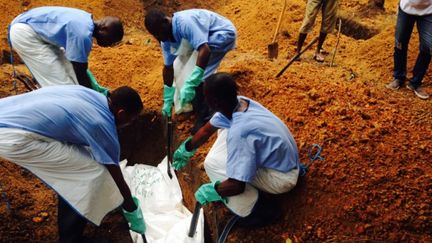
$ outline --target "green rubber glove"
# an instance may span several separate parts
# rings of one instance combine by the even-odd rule
[[[146,228],[143,216],[138,198],[132,196],[134,202],[137,207],[137,209],[131,212],[125,211],[127,210],[122,209],[123,213],[123,214],[129,223],[130,229],[135,232],[142,234],[144,234],[146,230]]]
[[[164,102],[162,110],[162,115],[166,117],[171,117],[171,113],[173,104],[175,89],[175,87],[170,87],[164,84],[163,97]]]
[[[197,87],[202,81],[204,74],[204,69],[198,66],[195,66],[191,74],[187,80],[185,81],[183,86],[180,92],[180,103],[182,107],[188,103],[192,101],[195,96],[195,87]]]
[[[93,90],[94,90],[107,96],[109,91],[108,89],[98,84],[98,83],[91,71],[88,68],[87,71],[87,76],[89,77],[91,86]]]
[[[222,201],[226,202],[226,198],[222,198],[217,192],[216,190],[216,186],[220,184],[220,181],[217,181],[213,183],[208,183],[201,185],[199,189],[195,192],[195,197],[196,201],[203,205],[208,204],[206,203],[213,202]]]
[[[179,170],[186,166],[186,165],[189,161],[189,160],[195,153],[197,149],[195,149],[191,151],[187,151],[186,146],[186,144],[192,140],[192,137],[190,137],[184,141],[173,154],[173,161],[172,166],[176,169],[174,170]]]

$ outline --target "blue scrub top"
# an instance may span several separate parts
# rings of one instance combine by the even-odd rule
[[[93,159],[102,164],[118,164],[120,156],[120,149],[114,117],[109,108],[107,98],[103,95],[95,91],[79,85],[64,85],[44,87],[32,92],[0,99],[0,127],[15,128],[21,129],[37,133],[50,138],[63,142],[85,146],[89,146]]]
[[[252,182],[259,168],[268,168],[283,172],[287,172],[298,167],[299,163],[299,157],[296,143],[291,133],[285,124],[276,116],[259,103],[245,97],[239,96],[238,98],[243,99],[250,103],[246,111],[240,112],[234,112],[231,121],[222,114],[218,112],[211,118],[210,123],[214,126],[220,128],[228,128],[227,146],[228,152],[227,167],[227,177],[248,183]]]
[[[62,7],[38,7],[40,8],[35,8],[21,14],[14,19],[11,24],[22,23],[30,25],[34,31],[46,41],[52,44],[65,49],[65,55],[68,60],[81,63],[87,63],[92,46],[92,39],[94,28],[95,28],[91,14],[78,9]]]
[[[175,41],[173,42],[161,42],[165,65],[172,65],[176,56],[174,53],[177,50],[181,43],[182,39],[186,39],[195,51],[203,44],[207,42],[212,52],[227,52],[235,47],[236,29],[230,20],[216,13],[202,9],[191,9],[174,13],[172,20],[172,28]]]

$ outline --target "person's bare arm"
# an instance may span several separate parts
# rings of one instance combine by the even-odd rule
[[[90,88],[92,88],[91,85],[89,77],[88,78],[87,73],[88,63],[85,63],[71,62],[73,66],[75,74],[80,85]]]
[[[207,43],[203,43],[198,49],[198,55],[196,65],[205,70],[206,67],[208,63],[211,51]]]
[[[192,151],[192,150],[197,148],[206,142],[210,137],[213,134],[218,130],[218,128],[211,125],[210,122],[207,122],[203,127],[199,129],[195,135],[193,136],[191,142],[186,144],[186,148],[188,151]]]
[[[163,76],[164,84],[170,87],[172,86],[174,78],[174,72],[173,65],[169,65],[169,66],[164,65],[163,70]]]
[[[121,193],[124,199],[122,206],[125,210],[130,212],[134,211],[137,207],[133,201],[131,193],[129,187],[125,181],[119,166],[117,165],[112,164],[108,165],[105,165],[115,182]]]
[[[244,192],[246,183],[241,181],[235,180],[237,179],[228,178],[228,179],[222,182],[215,188],[219,195],[223,197],[233,196],[236,195],[240,194]]]

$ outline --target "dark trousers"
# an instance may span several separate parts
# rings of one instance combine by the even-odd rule
[[[255,204],[251,214],[245,217],[241,218],[237,221],[237,225],[241,227],[247,228],[251,228],[262,227],[269,224],[273,223],[279,219],[282,215],[282,211],[279,204],[278,200],[276,200],[275,195],[263,192],[259,190],[258,200]]]
[[[191,133],[194,134],[203,126],[205,125],[205,123],[209,121],[212,116],[214,112],[210,110],[209,106],[205,100],[203,90],[203,82],[201,82],[201,84],[195,88],[195,96],[191,103],[192,103],[193,108],[196,118],[196,120],[194,126],[191,130]]]
[[[396,27],[394,55],[394,78],[404,81],[406,78],[407,54],[409,41],[413,30],[414,24],[416,24],[420,39],[420,50],[413,71],[413,79],[409,82],[416,88],[421,85],[423,78],[426,73],[431,60],[432,48],[432,15],[419,16],[407,14],[399,8]]]
[[[87,220],[75,211],[64,199],[59,196],[58,199],[58,219],[59,241],[61,243],[70,243],[81,242],[83,232],[87,222]]]

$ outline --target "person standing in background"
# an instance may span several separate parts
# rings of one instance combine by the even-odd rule
[[[413,71],[413,76],[406,86],[406,87],[414,92],[416,96],[422,99],[429,99],[429,94],[421,87],[423,79],[428,69],[431,60],[432,48],[432,0],[401,0],[399,4],[395,36],[394,60],[393,81],[386,85],[386,87],[393,90],[397,90],[404,85],[407,73],[407,57],[408,47],[414,25],[416,24],[420,40],[419,51]]]
[[[316,18],[320,10],[322,14],[322,20],[319,38],[317,47],[316,51],[314,55],[314,59],[318,62],[324,62],[323,48],[322,47],[326,38],[328,33],[332,32],[335,27],[337,18],[338,0],[307,0],[306,10],[302,25],[299,32],[300,32],[297,43],[297,48],[296,50],[297,54],[301,52],[302,47],[307,36],[307,34],[311,32],[315,23]]]

